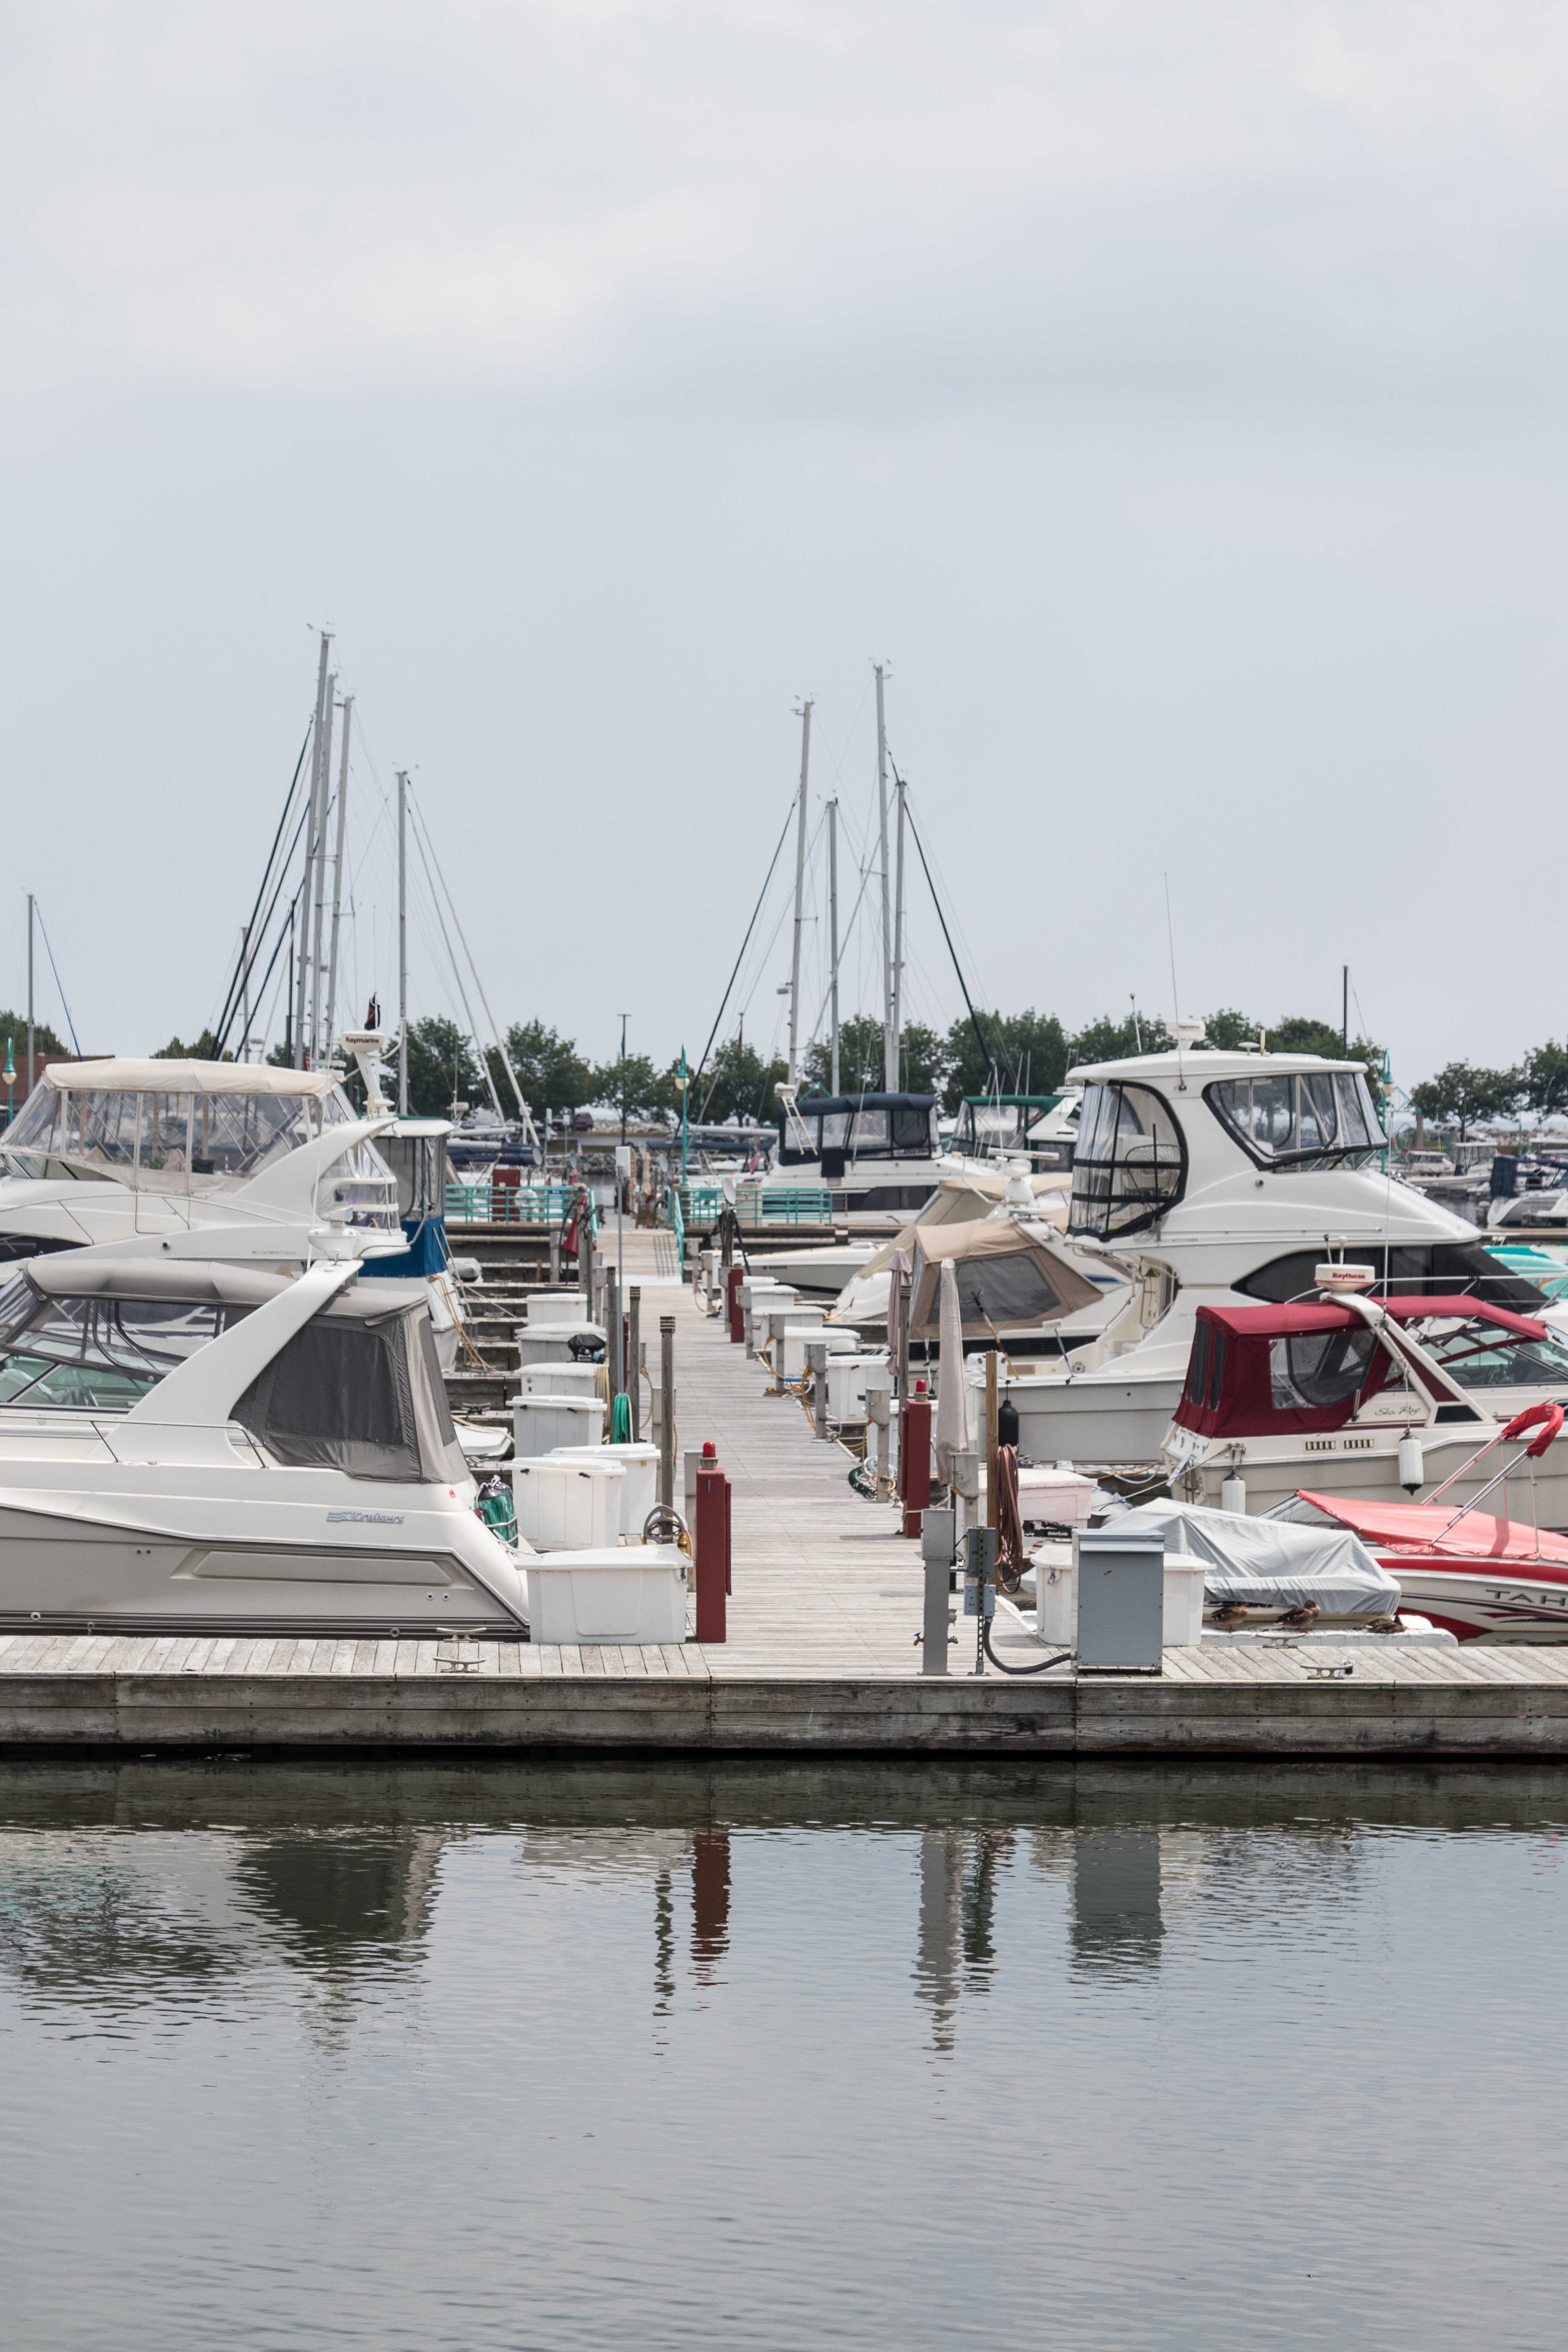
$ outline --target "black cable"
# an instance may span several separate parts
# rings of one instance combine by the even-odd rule
[[[906,786],[905,813],[918,851],[928,885],[975,1035],[991,1077],[998,1076],[997,1055],[986,1041],[966,985],[963,972],[909,802]],[[890,760],[896,782],[902,784],[895,765]]]
[[[721,1020],[774,870],[796,811],[794,798],[765,877],[763,884],[703,1052],[695,1070],[688,1076],[687,1097],[689,1102],[691,1089],[700,1076]]]
[[[1005,1664],[994,1653],[991,1641],[990,1621],[982,1619],[983,1645],[986,1658],[1000,1671],[1008,1675],[1029,1675],[1041,1673],[1070,1661],[1074,1654],[1070,1650],[1029,1666],[1016,1667]]]
[[[314,723],[313,719],[308,722],[302,744],[257,896],[250,920],[242,938],[241,950],[217,1023],[220,1049],[238,996],[248,976],[247,966],[253,967],[257,951],[252,946],[253,926],[271,876],[273,865],[297,786]]]
[[[260,927],[260,936],[263,940],[270,924],[309,814],[309,803],[301,811],[288,851],[279,870],[277,886]],[[234,1002],[216,1040],[216,1051],[220,1059],[227,1039],[229,1025],[243,1002],[242,996]],[[279,940],[257,994],[263,994],[285,933],[280,929]],[[258,945],[254,951],[250,971],[254,971],[254,955],[259,952]],[[304,886],[302,882],[293,896],[297,898]]]

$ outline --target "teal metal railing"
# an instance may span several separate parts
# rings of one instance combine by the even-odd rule
[[[476,1183],[448,1182],[446,1194],[446,1216],[449,1224],[507,1224],[535,1227],[557,1227],[563,1222],[578,1188],[563,1184],[498,1186],[487,1181]],[[601,1223],[598,1210],[591,1209],[592,1228],[596,1234]]]
[[[834,1196],[828,1189],[809,1187],[740,1188],[733,1205],[742,1231],[829,1226],[834,1223]],[[726,1202],[721,1187],[710,1185],[688,1185],[685,1190],[684,1221],[695,1228],[711,1230]]]

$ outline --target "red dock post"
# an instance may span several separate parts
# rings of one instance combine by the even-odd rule
[[[740,1293],[741,1286],[745,1277],[744,1265],[733,1263],[728,1269],[726,1279],[726,1297],[728,1318],[728,1335],[731,1342],[744,1343],[745,1332]]]
[[[705,1460],[697,1466],[694,1546],[696,1590],[696,1639],[700,1643],[723,1643],[726,1638],[727,1549],[725,1542],[727,1516],[726,1496],[727,1481],[716,1463]]]
[[[900,1471],[903,1512],[902,1531],[905,1537],[920,1537],[923,1514],[931,1503],[931,1406],[923,1380],[916,1383],[915,1395],[905,1402],[900,1417]]]

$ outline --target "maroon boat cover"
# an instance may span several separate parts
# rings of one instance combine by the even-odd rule
[[[1397,1369],[1372,1327],[1351,1307],[1316,1301],[1240,1307],[1199,1306],[1184,1393],[1175,1413],[1176,1423],[1205,1438],[1334,1431],[1348,1423],[1358,1405],[1376,1395]],[[1547,1326],[1467,1294],[1379,1300],[1392,1320],[1403,1324],[1435,1318],[1484,1322],[1522,1339],[1544,1338]]]

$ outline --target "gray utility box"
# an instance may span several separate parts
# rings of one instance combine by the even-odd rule
[[[1163,1660],[1163,1543],[1161,1536],[1119,1534],[1114,1526],[1080,1532],[1075,1538],[1077,1589],[1077,1659],[1079,1669],[1161,1672]]]

